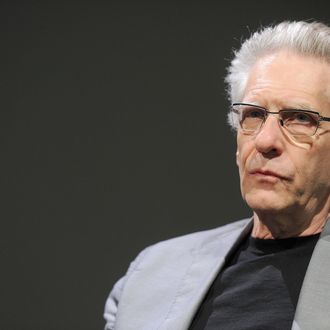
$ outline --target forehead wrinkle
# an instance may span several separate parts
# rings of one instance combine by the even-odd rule
[[[282,109],[295,109],[315,111],[326,117],[330,117],[330,64],[321,63],[321,66],[317,66],[314,71],[307,70],[309,63],[313,67],[319,61],[308,61],[311,59],[306,59],[306,70],[302,70],[300,79],[295,79],[291,79],[289,74],[290,70],[286,63],[281,60],[277,63],[273,62],[276,58],[271,56],[271,59],[262,59],[256,63],[249,73],[242,100],[240,102],[252,103],[264,107],[269,110],[278,111]],[[288,75],[288,80],[279,73],[279,70],[285,71],[284,74]],[[306,78],[303,74],[304,71],[307,75]],[[299,76],[295,74],[295,78]],[[271,67],[274,63],[274,68]]]
[[[274,106],[278,108],[300,108],[303,110],[310,110],[324,113],[325,107],[329,109],[328,113],[330,114],[330,87],[325,86],[324,88],[317,90],[308,90],[295,87],[291,85],[286,86],[281,82],[277,82],[258,77],[254,77],[250,76],[243,98],[244,102],[253,103],[257,105],[268,107]],[[312,103],[309,101],[317,99],[319,101],[324,100],[325,95],[328,102],[328,104],[323,106],[314,104],[315,102]],[[298,95],[295,95],[296,91]]]
[[[302,96],[298,96],[288,97],[289,92],[287,91],[283,92],[283,88],[281,85],[277,88],[272,85],[268,88],[265,86],[259,86],[247,91],[247,92],[243,98],[244,102],[251,103],[258,105],[267,106],[285,107],[294,108],[299,108],[307,110],[313,110],[314,107],[306,100],[302,100],[305,98]],[[274,89],[276,93],[276,88],[282,96],[279,97],[278,95],[274,95]],[[315,96],[315,94],[306,92],[305,94],[309,96]],[[293,91],[296,89],[290,89]],[[298,88],[296,91],[300,91]]]

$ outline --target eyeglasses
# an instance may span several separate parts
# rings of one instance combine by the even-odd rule
[[[256,105],[245,103],[232,103],[232,111],[239,116],[238,117],[240,126],[243,132],[253,134],[259,131],[265,122],[269,114],[278,115],[280,124],[292,135],[297,136],[313,136],[317,130],[321,121],[330,121],[330,117],[323,117],[317,112],[309,110],[289,109],[284,109],[277,112],[268,111],[267,109]]]

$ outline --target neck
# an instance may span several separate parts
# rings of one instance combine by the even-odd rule
[[[319,214],[315,216],[310,219],[294,219],[290,216],[269,214],[258,214],[254,211],[253,223],[252,236],[256,238],[267,239],[274,239],[294,237],[308,236],[320,233],[323,229],[326,223],[328,218],[330,217],[330,213],[328,212],[324,214]]]
[[[306,228],[300,226],[296,226],[292,228],[288,227],[287,221],[282,222],[277,219],[274,219],[260,220],[258,216],[254,213],[253,222],[252,236],[256,238],[270,239],[294,237],[315,235],[321,232],[325,225],[327,218],[313,222]]]
[[[327,194],[323,200],[312,198],[302,207],[295,205],[282,210],[276,209],[271,210],[267,209],[254,209],[254,220],[252,234],[253,237],[264,239],[271,239],[295,237],[308,236],[320,233],[323,229],[330,215],[330,194]]]

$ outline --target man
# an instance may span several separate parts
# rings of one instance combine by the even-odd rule
[[[237,329],[290,329],[313,330],[330,329],[330,228],[326,226],[330,210],[330,28],[322,23],[312,22],[284,22],[278,25],[266,28],[252,35],[235,54],[226,79],[232,105],[228,121],[237,131],[237,156],[242,196],[253,212],[253,218],[243,220],[212,230],[192,234],[159,243],[144,250],[131,265],[126,275],[115,286],[108,299],[104,316],[107,321],[106,329],[130,330]]]

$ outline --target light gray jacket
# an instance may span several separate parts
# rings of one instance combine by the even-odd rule
[[[252,225],[251,219],[245,219],[214,229],[195,233],[172,239],[158,243],[142,251],[131,264],[126,275],[117,282],[111,292],[106,304],[104,316],[106,320],[105,330],[184,330],[188,328],[198,308],[214,279],[224,265],[226,256],[238,245],[251,229]],[[303,283],[292,328],[294,330],[330,330],[330,220],[316,246]]]

